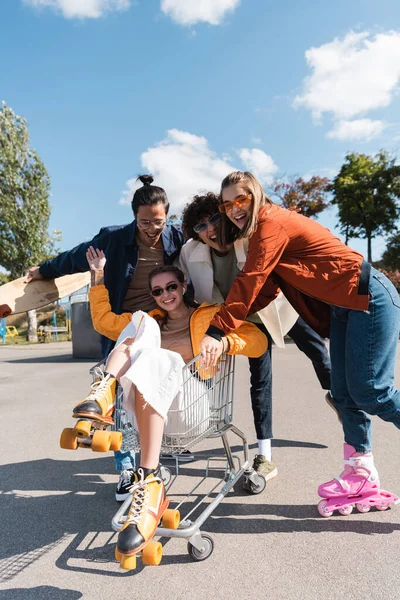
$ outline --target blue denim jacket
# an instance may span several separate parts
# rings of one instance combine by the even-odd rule
[[[105,285],[109,293],[112,310],[117,314],[121,314],[124,299],[128,289],[130,281],[135,272],[138,261],[138,247],[135,240],[136,221],[126,225],[105,227],[90,241],[80,244],[71,250],[63,252],[54,258],[45,262],[40,265],[40,274],[48,280],[69,274],[88,271],[89,267],[86,257],[86,252],[89,246],[103,250],[107,259],[104,276],[105,280]],[[183,243],[183,237],[181,232],[173,226],[166,226],[162,233],[162,240],[164,251],[164,258],[165,264],[172,264],[179,254]],[[102,353],[104,357],[108,355],[115,343],[102,336]]]

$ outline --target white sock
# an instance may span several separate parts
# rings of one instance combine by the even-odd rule
[[[257,440],[258,444],[258,453],[266,458],[266,460],[271,461],[272,459],[271,439],[264,439],[262,440]]]

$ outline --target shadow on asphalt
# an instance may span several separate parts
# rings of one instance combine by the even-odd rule
[[[114,498],[115,483],[105,483],[101,475],[113,473],[113,457],[104,457],[96,459],[63,461],[47,459],[0,466],[0,514],[7,515],[0,528],[0,582],[8,581],[45,554],[59,547],[60,553],[56,561],[57,568],[117,577],[133,576],[144,568],[139,560],[137,570],[132,572],[120,572],[114,558],[116,534],[111,531],[110,521],[117,508]],[[234,492],[229,494],[229,501],[220,503],[202,528],[211,533],[242,534],[310,532],[355,533],[364,535],[387,534],[400,530],[400,524],[390,523],[390,510],[386,514],[386,522],[375,522],[364,515],[361,519],[350,516],[325,519],[318,516],[316,505],[284,505],[268,504],[268,485],[265,493],[252,499],[252,503],[240,501],[241,496],[247,495],[242,486],[239,481]],[[181,539],[183,555],[164,556],[162,564],[177,564],[190,562],[185,541]],[[181,476],[204,475],[204,470],[197,469],[194,462],[194,469],[188,466],[181,469]],[[79,598],[73,590],[60,590],[51,598]],[[0,598],[34,598],[34,595],[7,595]],[[28,594],[29,590],[24,590],[20,592]]]
[[[77,600],[83,597],[82,592],[66,589],[62,589],[51,586],[40,586],[32,588],[17,588],[0,591],[0,600]]]
[[[6,359],[3,361],[4,363],[27,364],[35,364],[58,363],[89,363],[96,364],[96,359],[77,358],[73,358],[70,352],[69,354],[58,355],[40,356],[17,359]]]

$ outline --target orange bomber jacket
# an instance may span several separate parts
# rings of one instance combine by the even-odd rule
[[[330,313],[330,305],[359,310],[367,310],[369,303],[368,287],[370,268],[369,263],[364,262],[363,256],[347,246],[319,223],[296,212],[273,205],[264,207],[260,210],[257,230],[249,240],[248,254],[243,271],[237,276],[225,301],[212,320],[208,333],[229,332],[238,328],[247,316],[266,307],[275,297],[276,291],[280,288],[297,312],[323,337],[329,337]]]
[[[132,313],[123,313],[119,315],[112,312],[107,289],[104,285],[91,287],[89,294],[90,307],[93,324],[96,331],[112,340],[116,341],[122,331],[131,321]],[[230,348],[228,354],[241,354],[253,358],[261,356],[268,349],[268,342],[266,336],[252,323],[244,322],[235,332],[231,332],[227,337]],[[200,343],[203,338],[212,318],[219,309],[219,305],[209,305],[204,303],[192,313],[190,320],[190,332],[194,357],[199,355]],[[163,316],[164,312],[159,308],[148,313],[151,317]]]

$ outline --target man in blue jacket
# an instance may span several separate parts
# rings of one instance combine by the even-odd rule
[[[150,293],[147,276],[154,267],[164,264],[172,264],[179,254],[183,243],[182,233],[174,227],[166,225],[169,203],[165,192],[162,188],[152,185],[153,179],[149,174],[138,177],[143,184],[133,195],[132,206],[135,220],[128,225],[105,227],[91,240],[60,254],[54,258],[28,270],[27,281],[38,279],[52,279],[66,275],[90,270],[85,254],[90,246],[104,251],[107,259],[104,276],[105,285],[109,293],[112,310],[118,314],[138,310],[149,311],[155,308],[155,302]],[[134,469],[134,455],[130,452],[115,452],[116,469],[121,472],[116,492],[116,499],[122,502],[128,495]],[[102,336],[102,354],[105,359],[114,346],[113,341]]]

